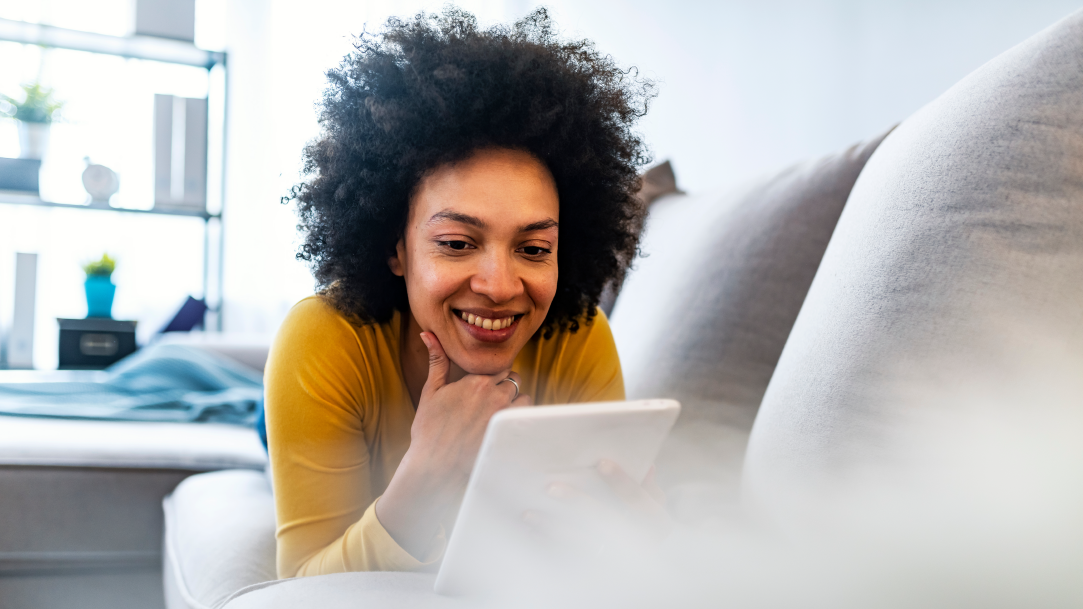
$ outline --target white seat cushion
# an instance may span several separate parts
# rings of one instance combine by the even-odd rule
[[[751,436],[745,470],[747,487],[764,500],[792,479],[862,461],[864,450],[876,447],[878,434],[917,405],[906,395],[955,386],[976,369],[984,372],[984,381],[998,381],[1050,352],[1083,352],[1083,110],[1083,11],[1079,11],[987,63],[899,126],[881,145],[858,179],[766,393]]]
[[[268,585],[254,586],[237,594],[224,605],[224,609],[291,609],[299,607],[312,607],[322,609],[392,608],[397,609],[435,609],[470,606],[463,601],[438,595],[433,592],[435,574],[396,572],[366,572],[362,573],[348,573],[282,580]]]
[[[248,586],[276,579],[274,502],[269,482],[264,472],[247,470],[227,470],[188,477],[163,503],[165,514],[165,541],[163,549],[163,573],[167,609],[217,609],[236,591]]]

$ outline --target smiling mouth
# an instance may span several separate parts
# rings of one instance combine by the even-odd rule
[[[453,312],[468,324],[472,325],[485,330],[498,331],[508,328],[516,323],[522,316],[521,314],[500,318],[486,318],[462,311],[453,309]]]

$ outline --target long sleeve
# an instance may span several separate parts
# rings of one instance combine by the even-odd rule
[[[277,518],[277,556],[279,577],[371,570],[413,570],[426,566],[397,545],[376,518],[374,505],[408,446],[413,409],[401,407],[402,396],[386,388],[388,371],[380,366],[388,346],[378,333],[379,327],[358,330],[321,299],[313,298],[300,302],[287,317],[271,350],[265,375],[268,434]]]

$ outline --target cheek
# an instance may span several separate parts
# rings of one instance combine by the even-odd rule
[[[539,311],[547,311],[556,295],[558,275],[555,267],[545,269],[533,275],[526,284],[526,289],[529,296]]]
[[[413,256],[411,260],[417,262],[410,265],[407,275],[407,289],[412,309],[441,309],[443,301],[462,289],[463,285],[468,282],[469,276],[464,274],[453,265],[440,264],[423,256]]]

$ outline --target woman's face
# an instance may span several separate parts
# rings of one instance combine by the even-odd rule
[[[510,367],[519,351],[543,323],[556,292],[558,273],[557,255],[559,204],[555,183],[546,167],[529,153],[503,149],[485,149],[464,161],[439,167],[422,179],[412,200],[404,236],[396,245],[396,254],[389,262],[392,272],[405,278],[411,313],[422,330],[435,333],[449,359],[469,374],[495,374]]]

